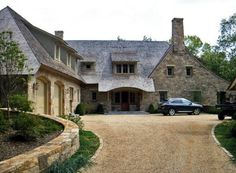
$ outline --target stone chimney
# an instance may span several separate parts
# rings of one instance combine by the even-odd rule
[[[185,52],[184,37],[184,31],[183,22],[183,18],[174,18],[172,21],[172,37],[173,51],[177,53],[181,54]]]
[[[55,31],[55,36],[59,37],[59,38],[63,39],[63,36],[64,32],[62,31]]]

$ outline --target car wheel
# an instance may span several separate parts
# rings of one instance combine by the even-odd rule
[[[200,110],[201,109],[198,108],[194,109],[193,114],[195,115],[199,115],[200,114]]]
[[[224,120],[225,116],[226,115],[222,112],[221,111],[218,115],[218,119],[220,120]]]
[[[175,109],[171,108],[171,110],[170,108],[168,112],[170,116],[174,116],[176,112]]]

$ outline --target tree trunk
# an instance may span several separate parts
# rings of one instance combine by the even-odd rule
[[[7,97],[7,116],[9,120],[10,118],[10,103],[8,95]]]

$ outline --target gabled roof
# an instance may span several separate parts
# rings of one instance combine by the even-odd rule
[[[131,87],[140,89],[148,92],[154,91],[153,79],[148,77],[154,68],[159,62],[166,51],[169,47],[168,42],[162,41],[149,41],[151,42],[143,41],[91,41],[74,40],[68,41],[69,45],[79,52],[84,57],[85,61],[88,59],[88,61],[92,59],[96,61],[95,73],[85,74],[82,75],[86,82],[92,84],[98,83],[99,91],[108,91],[116,88],[123,87]],[[112,70],[112,62],[133,62],[137,62],[137,75],[132,75],[128,77],[114,75]]]
[[[227,89],[228,90],[232,90],[236,85],[236,76],[235,79],[232,81]]]
[[[17,42],[18,43],[20,48],[25,55],[28,59],[27,64],[28,67],[33,69],[30,73],[30,74],[34,74],[37,72],[41,65],[43,65],[59,72],[70,76],[81,81],[83,81],[83,79],[72,70],[64,64],[56,61],[54,60],[53,59],[43,47],[37,39],[36,39],[31,31],[32,28],[36,28],[39,32],[43,32],[47,34],[47,36],[52,37],[57,40],[65,44],[62,44],[73,52],[76,53],[76,51],[72,48],[68,46],[66,42],[63,41],[63,40],[36,27],[31,24],[26,20],[14,11],[9,7],[6,7],[0,11],[0,32],[5,31],[9,31],[13,32],[13,40]],[[24,74],[28,74],[30,72],[26,71],[25,70]]]

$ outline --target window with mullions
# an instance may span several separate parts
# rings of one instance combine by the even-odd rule
[[[167,66],[167,76],[171,77],[172,76],[174,75],[174,66]]]
[[[186,75],[187,77],[191,77],[193,74],[193,68],[191,66],[187,66],[186,69]]]
[[[91,97],[92,101],[96,101],[97,99],[97,92],[93,91],[92,93],[91,91],[91,96],[92,98]]]

